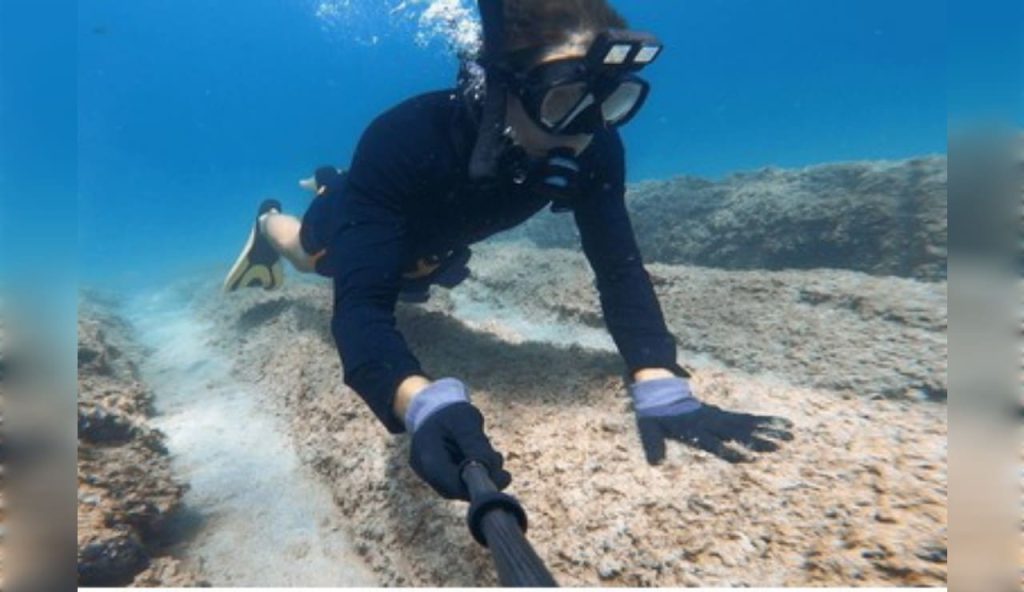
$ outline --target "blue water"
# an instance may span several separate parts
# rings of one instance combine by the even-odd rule
[[[207,0],[112,0],[81,2],[78,27],[78,90],[80,230],[79,264],[83,280],[133,282],[196,268],[230,265],[247,230],[254,205],[264,196],[281,197],[287,210],[301,212],[308,199],[295,182],[321,163],[347,164],[361,132],[374,115],[413,94],[450,85],[457,63],[439,39],[424,47],[416,42],[415,10],[388,15],[399,0],[337,0],[334,20],[322,19],[315,0],[248,0],[244,2],[211,2]],[[669,49],[647,74],[655,90],[644,112],[625,129],[630,180],[693,174],[713,177],[766,165],[795,166],[850,159],[899,158],[946,151],[946,5],[929,0],[748,0],[622,1],[617,3],[634,27],[654,31]]]

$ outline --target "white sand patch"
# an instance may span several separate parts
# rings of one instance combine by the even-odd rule
[[[153,424],[166,433],[176,469],[191,486],[184,502],[204,518],[196,539],[189,545],[188,558],[200,563],[214,586],[374,586],[374,579],[351,550],[337,517],[330,491],[303,467],[281,423],[261,401],[254,386],[237,383],[231,376],[229,363],[209,346],[210,326],[193,318],[187,305],[168,293],[160,293],[136,300],[127,312],[139,333],[139,342],[153,350],[140,369],[143,378],[155,393],[158,412]]]

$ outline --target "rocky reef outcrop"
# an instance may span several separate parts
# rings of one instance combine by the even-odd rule
[[[186,487],[177,481],[172,474],[162,434],[148,426],[147,418],[152,414],[152,395],[138,379],[133,357],[141,353],[131,344],[130,329],[123,321],[100,306],[86,302],[81,305],[78,327],[78,438],[78,581],[81,586],[119,587],[124,586],[194,586],[204,584],[196,570],[185,565],[168,552],[168,544],[172,542]]]
[[[826,268],[859,271],[878,276],[896,276],[931,281],[943,280],[947,274],[947,161],[937,156],[900,161],[839,163],[789,170],[773,168],[734,174],[717,182],[690,176],[634,184],[628,188],[627,201],[639,244],[647,262],[681,264],[730,269],[755,269],[774,270]],[[543,213],[505,236],[512,238],[528,238],[541,247],[578,248],[579,240],[571,215]]]

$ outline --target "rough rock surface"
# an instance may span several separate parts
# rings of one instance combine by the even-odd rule
[[[736,269],[798,269],[831,268],[936,281],[946,277],[947,233],[946,157],[929,157],[895,162],[861,162],[833,164],[790,170],[768,168],[753,172],[736,174],[717,182],[686,176],[664,181],[643,182],[629,187],[627,198],[638,240],[648,261]],[[529,239],[544,247],[578,248],[579,241],[572,216],[544,213],[506,236]]]
[[[78,361],[79,375],[78,428],[79,434],[78,481],[78,581],[81,586],[195,586],[203,583],[196,573],[166,554],[165,544],[185,489],[172,478],[162,434],[146,426],[151,411],[151,395],[137,377],[127,325],[100,306],[85,301],[80,308]]]
[[[670,328],[684,352],[683,360],[708,356],[740,370],[762,376],[775,374],[794,384],[851,392],[862,396],[943,400],[947,397],[946,374],[947,346],[946,342],[947,302],[945,282],[929,283],[836,270],[772,272],[732,271],[659,264],[646,265]],[[582,254],[562,249],[540,249],[508,245],[477,247],[472,280],[450,295],[440,291],[441,309],[459,315],[466,307],[463,302],[488,302],[496,308],[523,310],[528,318],[604,330],[604,324],[591,270]]]
[[[496,446],[505,452],[514,478],[510,491],[523,502],[531,517],[530,538],[562,585],[715,586],[943,585],[946,579],[947,467],[944,362],[945,300],[942,286],[842,272],[724,272],[670,265],[650,266],[669,321],[685,347],[680,359],[695,368],[696,393],[722,407],[786,416],[796,423],[795,441],[751,464],[731,465],[680,445],[671,445],[666,463],[652,468],[645,463],[621,380],[621,360],[593,337],[599,316],[587,266],[579,254],[505,246],[478,248],[470,281],[451,292],[438,291],[427,307],[399,307],[399,327],[429,373],[460,378],[470,386]],[[237,361],[238,377],[258,385],[277,412],[289,420],[303,459],[330,483],[358,551],[386,585],[472,586],[494,584],[490,560],[465,531],[465,504],[440,500],[407,469],[408,438],[388,436],[355,394],[343,386],[338,358],[329,330],[332,301],[329,285],[291,281],[280,293],[246,292],[223,297],[211,282],[199,287],[198,313],[214,326],[212,341]]]

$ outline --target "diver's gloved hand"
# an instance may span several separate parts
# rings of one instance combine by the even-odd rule
[[[503,458],[491,445],[483,430],[483,418],[479,411],[470,403],[465,385],[455,379],[447,378],[433,382],[413,398],[406,412],[405,425],[412,436],[410,464],[414,471],[438,493],[448,499],[469,500],[469,493],[461,478],[461,468],[467,461],[476,460],[487,466],[492,480],[500,491],[511,483],[511,475],[503,469]]]
[[[752,457],[727,443],[733,442],[755,452],[770,452],[778,449],[778,445],[767,437],[788,441],[794,438],[788,430],[793,424],[784,418],[730,412],[711,405],[701,403],[693,394],[688,380],[682,377],[667,377],[633,383],[629,389],[633,398],[639,433],[647,460],[651,464],[657,464],[665,458],[665,440],[673,439],[706,451],[732,463],[752,461]]]

